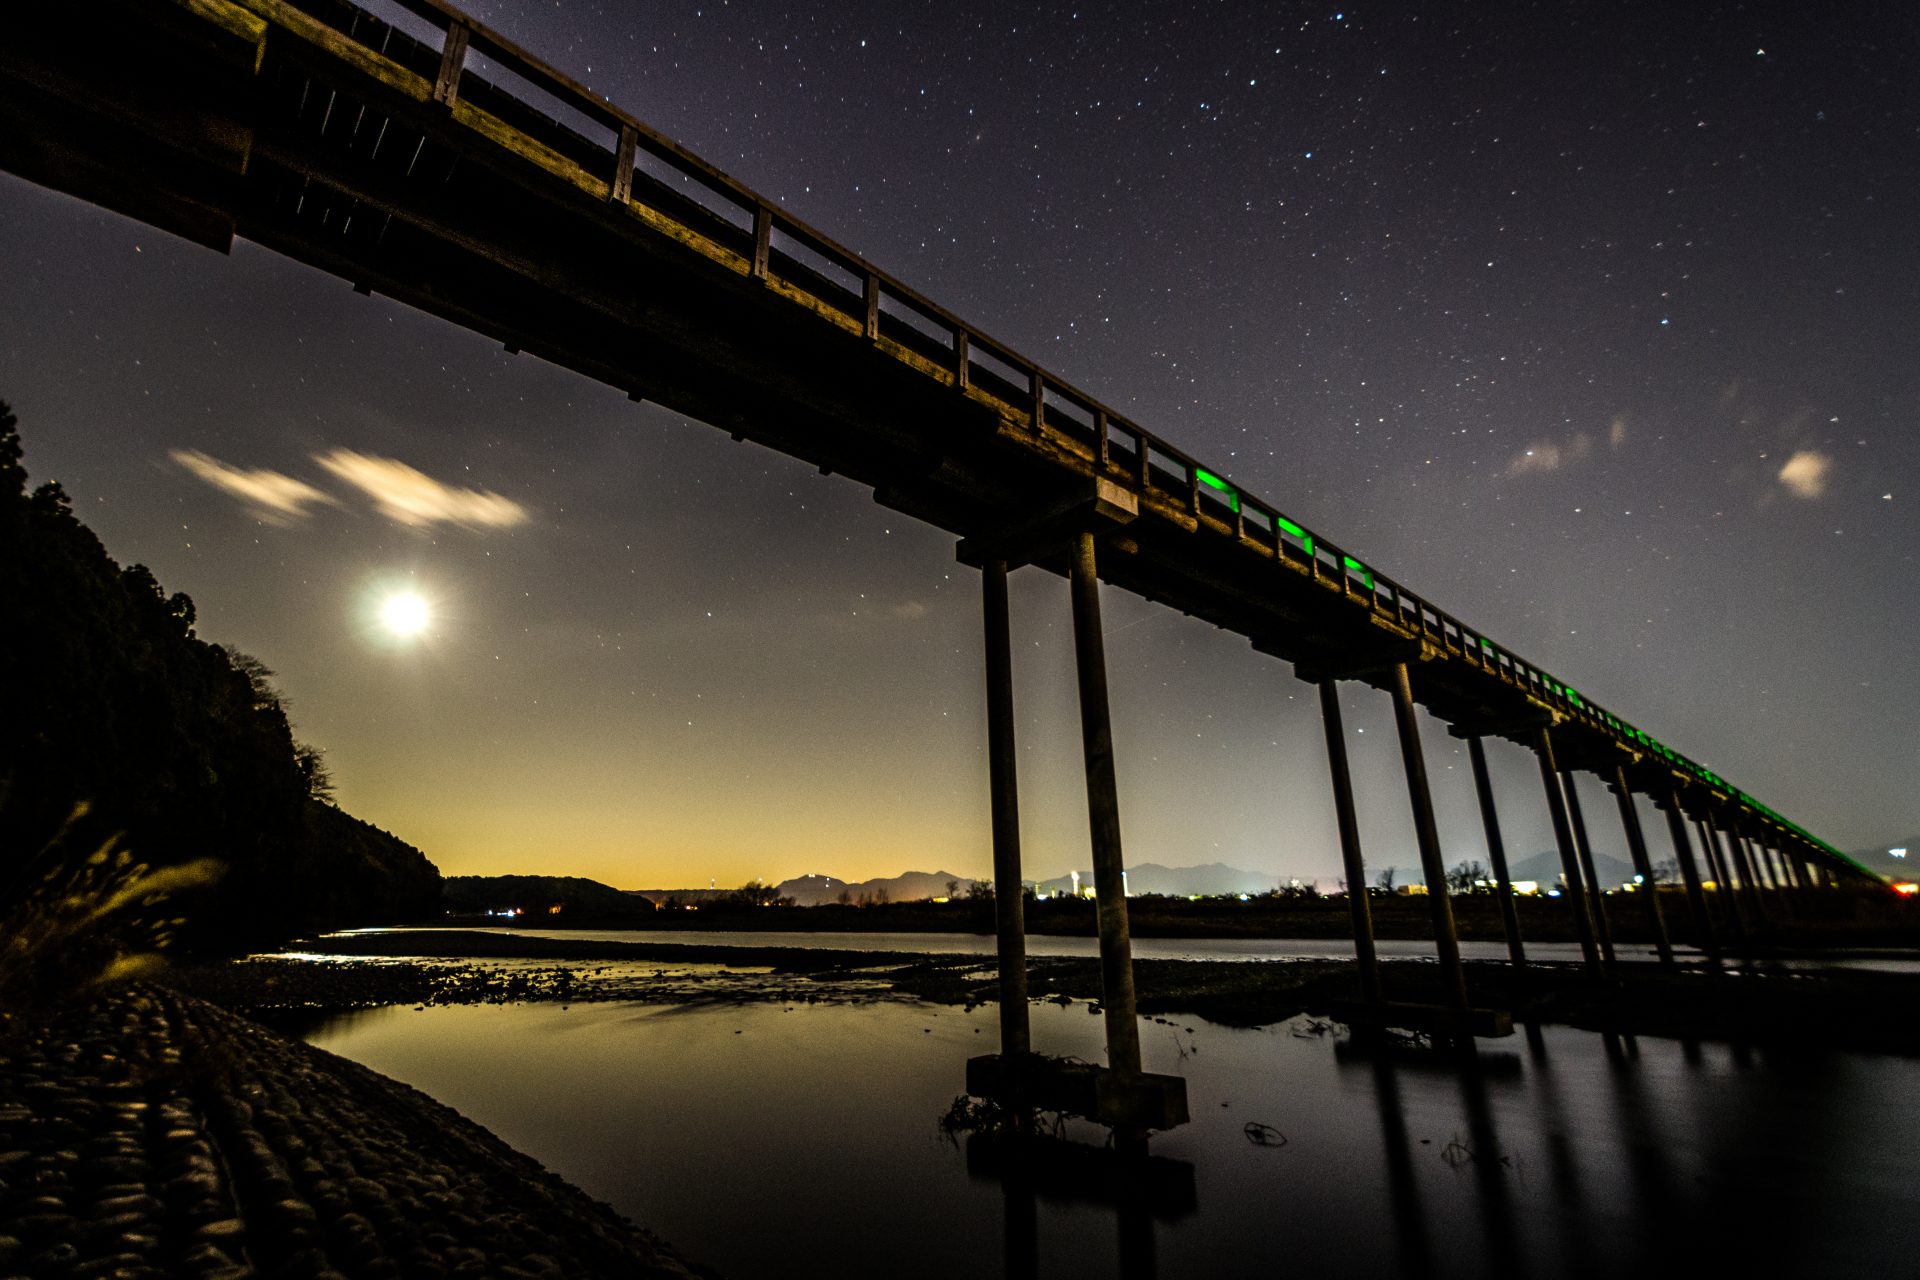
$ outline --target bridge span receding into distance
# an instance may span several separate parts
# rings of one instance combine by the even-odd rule
[[[1824,890],[1885,882],[1786,817],[1150,431],[944,308],[441,0],[377,0],[377,11],[338,0],[99,0],[11,6],[0,20],[0,167],[224,252],[243,238],[542,358],[870,487],[877,501],[959,536],[959,558],[983,571],[995,868],[1001,917],[1003,1048],[1027,1050],[1006,573],[1031,563],[1071,581],[1111,1064],[1120,1075],[1140,1075],[1097,579],[1244,636],[1320,690],[1347,885],[1366,885],[1336,683],[1361,680],[1392,697],[1426,883],[1447,883],[1417,730],[1421,706],[1468,742],[1513,962],[1525,962],[1481,740],[1506,737],[1536,754],[1587,965],[1612,962],[1607,910],[1571,775],[1593,772],[1614,792],[1635,868],[1646,887],[1656,881],[1634,794],[1663,810],[1693,929],[1708,953]],[[1490,1023],[1469,1008],[1447,893],[1429,894],[1454,1029],[1483,1032]],[[1348,894],[1368,1001],[1380,1002],[1366,892]],[[1672,960],[1658,892],[1637,892],[1663,959]]]

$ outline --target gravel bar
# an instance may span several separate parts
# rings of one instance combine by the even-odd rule
[[[97,995],[42,1029],[0,1044],[0,1277],[238,1278],[683,1277],[712,1275],[455,1111],[396,1081],[175,991],[140,987]]]

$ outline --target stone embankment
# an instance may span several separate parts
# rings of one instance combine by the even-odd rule
[[[169,990],[137,988],[99,995],[46,1028],[0,1044],[0,1277],[457,1277],[687,1277],[700,1274],[665,1245],[452,1110],[408,1086]]]

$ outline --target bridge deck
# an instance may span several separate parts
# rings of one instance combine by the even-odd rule
[[[0,22],[0,166],[225,251],[237,235],[619,388],[870,486],[878,501],[966,538],[984,538],[1097,483],[1130,494],[1139,516],[1102,541],[1101,575],[1116,585],[1243,635],[1309,679],[1341,674],[1385,684],[1377,664],[1410,656],[1414,698],[1458,731],[1522,739],[1551,722],[1561,762],[1609,777],[1617,765],[1657,798],[1678,792],[1695,812],[1726,807],[1843,873],[1865,874],[1843,855],[1516,654],[926,298],[438,0],[402,0],[412,34],[340,0],[101,0],[14,6]],[[1065,573],[1065,555],[1045,548],[1034,562]]]

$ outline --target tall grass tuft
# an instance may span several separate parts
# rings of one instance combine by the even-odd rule
[[[40,874],[14,903],[0,905],[0,1028],[0,1038],[36,1022],[97,987],[132,980],[155,970],[184,918],[167,913],[168,900],[177,893],[215,883],[225,866],[210,857],[157,868],[136,861],[114,833],[82,855],[75,847],[75,829],[89,811],[82,802],[27,865]]]

